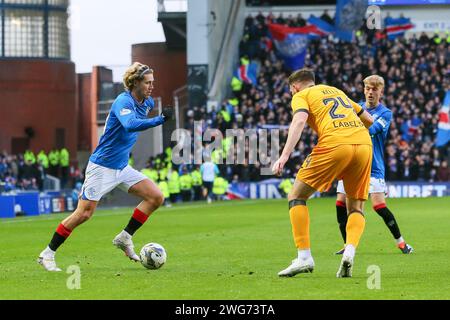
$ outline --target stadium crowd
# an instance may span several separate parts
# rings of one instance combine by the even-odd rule
[[[354,101],[363,102],[363,79],[367,75],[378,74],[386,80],[386,87],[382,101],[392,110],[393,114],[385,155],[386,159],[386,177],[388,181],[450,181],[448,145],[437,149],[434,142],[436,136],[439,110],[446,92],[450,89],[450,38],[429,37],[425,34],[407,39],[402,36],[390,41],[385,35],[361,28],[357,33],[356,41],[351,43],[339,41],[331,36],[310,41],[304,65],[314,69],[318,83],[324,83],[343,89]],[[220,105],[208,111],[206,106],[197,106],[187,111],[185,127],[193,132],[195,121],[202,121],[203,129],[216,128],[225,136],[227,129],[247,129],[280,128],[280,149],[284,147],[291,118],[290,95],[287,79],[291,72],[278,57],[269,33],[268,23],[277,23],[292,27],[306,26],[306,19],[301,15],[284,17],[281,13],[277,18],[272,13],[266,16],[261,13],[256,16],[248,16],[245,21],[244,34],[239,46],[241,64],[258,63],[257,83],[243,82],[234,77],[231,83],[232,95]],[[53,150],[47,154],[42,151],[36,155],[29,151],[22,155],[0,154],[0,191],[25,190],[42,190],[45,175],[50,174],[62,179],[62,185],[72,187],[83,180],[83,172],[74,167],[69,168],[67,150]],[[142,172],[159,185],[167,199],[188,201],[206,198],[199,166],[189,165],[176,166],[170,162],[171,148],[164,153],[151,158]],[[245,145],[247,153],[244,164],[224,165],[230,143],[223,143],[223,150],[217,150],[212,155],[212,162],[218,166],[218,173],[214,179],[211,191],[215,198],[221,199],[229,182],[256,181],[271,178],[260,174],[265,159],[249,159],[249,141]],[[307,126],[297,147],[286,166],[284,186],[289,185],[286,180],[295,174],[316,143],[317,137],[311,128]],[[325,11],[320,18],[332,24],[333,18]],[[257,133],[252,133],[250,140],[258,139]]]
[[[317,78],[315,82],[328,84],[342,89],[356,102],[363,102],[363,78],[371,74],[378,74],[386,80],[386,87],[382,101],[393,111],[393,119],[387,143],[386,156],[386,180],[425,181],[449,181],[448,154],[447,147],[437,149],[434,142],[436,136],[439,110],[443,102],[446,91],[450,89],[450,68],[448,63],[450,59],[450,37],[444,40],[438,36],[428,37],[425,33],[408,39],[400,37],[390,41],[385,34],[362,29],[357,32],[357,40],[351,43],[339,41],[331,36],[310,41],[304,66],[314,69]],[[219,106],[209,112],[205,106],[195,107],[187,113],[187,127],[192,130],[194,121],[204,120],[205,127],[218,128],[224,135],[227,128],[262,128],[272,125],[283,127],[289,125],[291,118],[290,103],[291,99],[287,79],[291,72],[277,56],[269,34],[268,23],[277,23],[292,27],[302,27],[306,22],[302,15],[285,17],[281,14],[277,17],[271,14],[265,16],[261,14],[246,17],[244,34],[239,49],[242,65],[257,61],[259,68],[256,83],[245,83],[234,77],[231,83],[233,95]],[[310,128],[306,127],[300,142],[286,167],[288,176],[292,176],[299,168],[304,159],[311,151],[317,138]],[[258,180],[267,178],[259,174],[259,164],[244,166],[234,166],[225,171],[229,180],[236,176],[243,180]],[[287,137],[287,130],[282,130],[280,136],[282,149]],[[320,18],[330,21],[334,20],[326,12]]]
[[[29,150],[22,154],[12,155],[6,152],[0,153],[0,192],[9,192],[19,190],[36,190],[43,191],[46,174],[60,179],[62,188],[71,188],[83,180],[83,173],[76,167],[70,165],[70,155],[65,147],[60,150],[51,150],[48,154],[42,150],[36,154]]]

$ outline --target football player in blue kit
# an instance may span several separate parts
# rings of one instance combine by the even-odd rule
[[[123,78],[124,85],[126,90],[118,96],[112,105],[105,124],[105,128],[97,147],[90,157],[86,170],[84,183],[81,189],[80,199],[76,210],[59,224],[49,244],[39,255],[38,261],[47,271],[62,271],[57,266],[55,260],[55,253],[76,227],[88,220],[93,214],[100,199],[116,187],[135,195],[143,200],[136,208],[127,226],[113,239],[113,245],[124,251],[126,256],[135,261],[140,261],[139,257],[135,252],[132,237],[137,230],[143,225],[150,215],[158,209],[164,202],[164,198],[158,187],[144,175],[128,165],[129,155],[141,131],[161,125],[172,117],[172,108],[165,108],[160,115],[153,118],[148,118],[148,114],[154,107],[154,101],[151,96],[154,80],[154,73],[152,69],[145,65],[136,62],[127,69]]]
[[[369,129],[369,134],[371,135],[373,146],[373,156],[369,192],[373,208],[384,221],[394,238],[399,249],[405,254],[409,254],[413,252],[413,248],[405,242],[402,236],[397,222],[392,212],[387,208],[385,198],[386,189],[385,178],[384,149],[385,142],[392,117],[392,112],[379,101],[381,97],[384,89],[384,79],[377,75],[372,75],[364,79],[364,92],[366,101],[362,106],[374,117],[374,122]],[[337,219],[344,242],[346,242],[346,229],[347,219],[346,196],[342,180],[339,180],[337,188],[337,199],[336,203]],[[344,249],[342,249],[335,254],[342,254]]]

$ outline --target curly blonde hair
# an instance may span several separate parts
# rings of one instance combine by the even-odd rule
[[[123,77],[123,83],[126,90],[130,91],[134,88],[135,84],[134,84],[136,80],[139,81],[143,79],[145,74],[153,73],[153,70],[148,66],[138,62],[135,62],[127,69]]]

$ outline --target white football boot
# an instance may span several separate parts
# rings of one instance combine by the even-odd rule
[[[42,251],[37,260],[38,263],[42,266],[48,271],[54,272],[58,272],[62,271],[61,269],[56,266],[55,258],[54,256],[54,252],[53,254],[49,252],[50,248],[47,248]]]
[[[342,258],[340,266],[338,271],[336,275],[337,278],[352,277],[353,259],[353,257],[344,255]]]
[[[132,236],[127,233],[127,232],[123,231],[117,235],[113,240],[113,245],[122,250],[129,259],[133,261],[140,261],[140,257],[135,253],[134,249],[134,245],[132,241]]]
[[[283,277],[291,277],[297,275],[295,274],[304,273],[308,273],[308,272],[312,273],[314,269],[314,261],[312,257],[310,257],[306,259],[305,260],[297,258],[293,260],[292,261],[291,265],[286,268],[278,273],[278,276]]]

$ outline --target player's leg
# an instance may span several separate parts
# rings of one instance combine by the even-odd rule
[[[354,199],[348,196],[348,218],[346,230],[347,234],[344,256],[349,255],[353,257],[356,249],[357,248],[365,227],[365,217],[363,212],[365,200],[361,199]]]
[[[347,207],[348,215],[346,229],[346,241],[345,248],[339,269],[337,273],[337,277],[351,277],[355,252],[365,227],[365,218],[363,212],[364,203],[368,197],[372,156],[372,146],[368,145],[352,145],[351,160],[347,168],[343,173],[343,181],[347,199]]]
[[[405,242],[402,236],[397,222],[393,214],[386,205],[385,197],[384,192],[379,192],[371,193],[371,197],[373,208],[383,220],[393,236],[399,249],[405,254],[413,253],[413,248]]]
[[[288,196],[289,204],[289,210],[295,244],[298,250],[298,258],[293,260],[292,265],[279,273],[280,276],[291,276],[301,272],[306,272],[311,271],[314,267],[314,262],[311,256],[309,234],[309,212],[305,202],[315,191],[325,191],[329,189],[332,183],[342,172],[347,166],[350,161],[348,155],[352,148],[348,145],[341,145],[332,147],[316,147],[310,155],[305,160],[297,175],[293,188]]]
[[[293,260],[291,265],[277,274],[280,276],[286,276],[290,277],[299,273],[312,272],[314,268],[314,262],[311,254],[310,245],[309,224],[310,226],[309,213],[306,201],[317,190],[302,181],[296,180],[292,189],[288,196],[289,206],[289,212],[293,236],[296,247],[298,251],[298,255],[296,259]]]
[[[55,252],[70,235],[75,228],[89,219],[93,214],[101,197],[113,189],[117,186],[116,176],[117,170],[109,169],[93,163],[89,162],[87,167],[85,180],[81,190],[80,198],[76,210],[59,224],[47,248],[43,250],[39,256],[38,261],[47,271],[61,271],[56,267],[55,258]]]
[[[351,198],[347,195],[348,214],[348,218],[346,230],[347,234],[345,248],[341,262],[340,268],[337,273],[337,277],[352,277],[352,272],[353,262],[355,254],[356,248],[357,248],[365,227],[365,219],[363,211],[364,204],[365,200]]]
[[[139,261],[140,259],[134,250],[134,245],[132,241],[132,237],[139,228],[148,220],[149,216],[159,208],[164,202],[164,196],[158,187],[149,179],[143,176],[140,176],[140,172],[130,172],[131,177],[125,183],[125,185],[131,185],[128,189],[128,193],[135,195],[143,200],[140,203],[134,210],[133,214],[125,228],[113,239],[113,244],[124,252],[127,257],[134,261]],[[134,181],[142,179],[134,184],[128,181]]]
[[[342,179],[338,181],[337,189],[336,208],[337,219],[338,225],[344,242],[345,244],[346,238],[346,230],[347,216],[346,197]],[[343,250],[339,250],[341,251],[336,252],[336,254],[341,254]]]
[[[212,195],[213,182],[205,181],[204,182],[205,192],[204,194],[204,198],[206,198],[208,204],[212,202],[213,193]]]
[[[128,192],[137,196],[144,200],[135,208],[146,216],[146,219],[161,206],[164,202],[164,197],[162,193],[156,185],[152,181],[148,179],[144,179],[131,187]],[[129,228],[130,232],[134,233],[137,229],[133,229]]]
[[[55,257],[56,251],[65,241],[76,227],[88,220],[93,214],[97,205],[97,201],[93,201],[80,199],[77,206],[76,210],[59,224],[48,245],[40,254],[38,258],[38,263],[42,265],[47,271],[62,271],[56,266]]]

